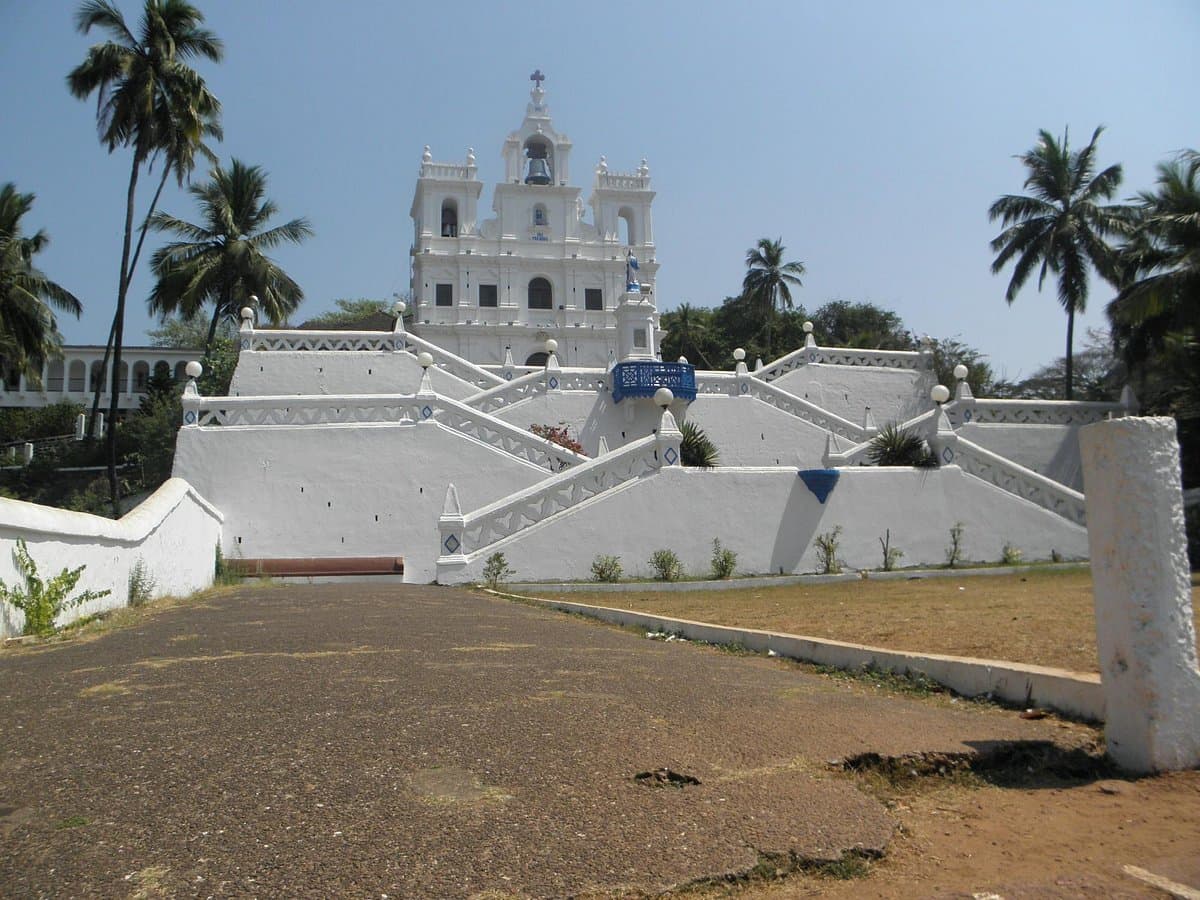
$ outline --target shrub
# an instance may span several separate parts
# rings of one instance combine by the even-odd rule
[[[821,574],[841,574],[843,563],[837,557],[842,527],[839,525],[830,531],[816,537],[815,541],[821,568]]]
[[[903,555],[903,551],[890,545],[890,529],[886,529],[884,537],[878,538],[881,544],[883,555],[883,563],[882,567],[884,571],[890,571],[894,569],[896,564]]]
[[[681,427],[682,437],[680,447],[681,462],[683,466],[706,468],[712,468],[717,465],[719,454],[716,447],[703,430],[690,421],[685,421]]]
[[[866,454],[870,462],[879,466],[901,466],[925,468],[935,468],[939,465],[937,458],[923,437],[914,432],[889,423],[871,441]]]
[[[530,431],[534,434],[568,450],[581,454],[583,450],[581,443],[570,436],[568,426],[561,424],[557,426],[546,424],[535,424],[530,426]]]
[[[39,577],[36,566],[23,539],[18,539],[13,552],[14,559],[25,583],[24,589],[16,586],[10,588],[0,579],[0,600],[11,604],[25,613],[24,634],[45,636],[54,633],[56,619],[63,610],[96,599],[109,595],[111,591],[86,591],[73,598],[69,598],[86,566],[70,570],[66,568],[47,582]]]
[[[1022,562],[1023,554],[1020,548],[1009,542],[1005,542],[1002,548],[1001,562],[1005,565],[1017,565]]]
[[[231,585],[240,583],[241,579],[240,574],[226,563],[221,546],[217,544],[215,550],[214,575],[214,584],[219,585]]]
[[[963,551],[962,540],[965,527],[962,522],[957,522],[950,530],[951,543],[946,549],[946,564],[947,568],[954,568],[962,561],[963,555]]]
[[[649,563],[655,574],[657,580],[670,582],[677,581],[682,575],[682,565],[677,555],[669,549],[660,549],[655,551],[650,558]]]
[[[721,545],[719,539],[713,538],[713,551],[711,559],[712,574],[714,579],[722,580],[732,577],[737,563],[737,553]]]
[[[619,557],[610,555],[597,555],[590,566],[593,580],[600,582],[614,583],[620,580],[622,573],[622,568]]]
[[[147,570],[143,559],[139,557],[130,572],[128,583],[128,604],[132,607],[142,606],[151,600],[155,586],[155,580]]]
[[[486,585],[493,590],[497,588],[502,581],[516,572],[508,566],[504,553],[495,552],[487,558],[483,572],[483,577]]]

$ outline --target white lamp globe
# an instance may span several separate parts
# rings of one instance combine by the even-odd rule
[[[946,402],[950,396],[950,391],[945,385],[937,384],[931,390],[930,395],[932,400],[936,403],[940,404]]]
[[[403,315],[407,308],[406,304],[402,301],[397,301],[394,306],[395,313],[399,316]]]
[[[966,379],[969,371],[967,366],[961,363],[956,365],[953,371],[954,377],[959,381]]]
[[[677,361],[680,364],[688,364],[688,360],[687,360],[686,356],[681,355]]]
[[[199,378],[202,374],[203,368],[200,362],[192,360],[187,363],[185,369],[186,375],[190,378],[194,379]]]
[[[654,393],[654,399],[655,403],[664,409],[670,405],[674,398],[673,392],[668,387],[661,387]]]
[[[240,316],[242,320],[249,320],[253,319],[254,315],[253,309],[247,305],[240,310]]]
[[[739,362],[744,361],[746,355],[746,351],[742,348],[738,347],[733,352],[733,356],[735,360]]]
[[[547,339],[544,346],[546,353],[551,354],[555,353],[557,349],[558,344],[555,339]]]
[[[813,330],[813,323],[810,321],[805,321],[803,324],[803,331],[807,334],[811,334]]]
[[[433,364],[433,357],[429,352],[423,351],[418,355],[417,360],[421,367],[427,369]]]

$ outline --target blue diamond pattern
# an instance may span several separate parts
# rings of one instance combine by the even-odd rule
[[[241,349],[246,350],[250,350],[250,341],[247,339],[243,339],[241,343]]]
[[[749,388],[747,383],[743,382],[740,387],[740,393],[744,394],[748,393]]]
[[[505,372],[504,377],[506,381],[511,381],[513,377],[513,373],[511,372]]]
[[[552,391],[558,389],[559,383],[558,379],[552,376],[549,381],[549,387]]]
[[[972,421],[973,414],[971,410],[965,410],[963,414],[963,419],[964,423]]]
[[[425,405],[421,410],[422,418],[427,419],[432,415],[432,410],[429,405]]]
[[[450,534],[444,542],[444,546],[448,554],[453,554],[460,548],[460,542],[454,534]]]
[[[674,448],[675,447],[668,447],[664,454],[664,457],[668,465],[674,465],[677,461],[678,457]]]
[[[190,410],[186,412],[184,417],[185,423],[190,425],[196,423],[196,413]]]
[[[951,463],[954,458],[954,454],[950,447],[946,447],[942,454],[943,461],[948,464]]]

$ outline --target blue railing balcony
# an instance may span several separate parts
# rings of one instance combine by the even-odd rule
[[[697,392],[694,367],[689,364],[648,360],[623,362],[616,365],[613,370],[613,400],[618,403],[626,397],[641,397],[652,398],[657,390],[662,387],[669,388],[676,398],[694,401]]]

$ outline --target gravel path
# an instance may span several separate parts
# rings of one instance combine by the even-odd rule
[[[884,850],[895,826],[886,808],[827,767],[828,761],[861,752],[959,751],[1002,740],[1060,738],[1055,726],[1005,713],[884,696],[856,685],[809,675],[773,661],[666,642],[455,589],[419,585],[336,585],[243,590],[165,611],[95,640],[0,651],[0,893],[8,896],[559,897],[589,891],[654,890],[753,867],[761,852],[836,859],[846,849]],[[699,780],[680,788],[635,776],[664,768]]]

